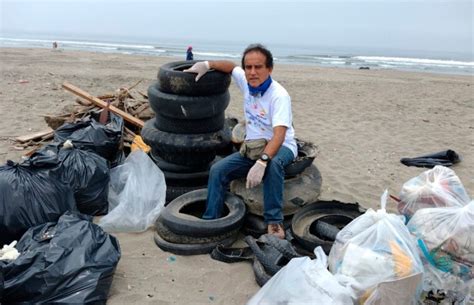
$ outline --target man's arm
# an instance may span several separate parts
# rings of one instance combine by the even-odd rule
[[[236,65],[234,62],[226,60],[221,60],[217,61],[209,61],[209,65],[210,69],[212,69],[226,73],[232,73],[233,69],[237,66]]]
[[[236,64],[231,61],[223,60],[219,61],[204,61],[195,63],[191,68],[182,71],[185,72],[197,73],[197,75],[195,79],[196,82],[205,74],[211,69],[213,69],[226,73],[231,73],[234,68],[235,68]]]
[[[278,151],[283,143],[285,139],[287,128],[286,126],[275,126],[273,129],[273,136],[267,144],[264,150],[264,152],[272,158],[278,153]]]

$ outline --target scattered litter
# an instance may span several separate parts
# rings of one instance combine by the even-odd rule
[[[15,260],[20,254],[15,247],[15,246],[17,243],[17,241],[15,240],[8,245],[4,245],[2,249],[0,249],[0,260]]]
[[[27,80],[22,79],[18,81],[21,85],[22,84],[29,83],[29,81]]]
[[[176,257],[172,255],[168,257],[167,260],[169,262],[175,262],[176,261]]]
[[[418,157],[410,158],[401,158],[400,162],[408,166],[424,167],[428,168],[432,168],[437,165],[450,166],[454,164],[459,163],[461,160],[459,156],[455,151],[451,150],[447,150],[435,153]]]

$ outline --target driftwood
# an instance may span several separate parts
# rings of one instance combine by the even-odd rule
[[[95,108],[104,108],[110,101],[110,111],[122,117],[125,121],[126,126],[123,134],[124,146],[129,147],[132,142],[134,137],[139,133],[144,124],[142,120],[147,120],[154,117],[154,113],[149,106],[147,95],[137,90],[130,91],[143,81],[141,79],[133,85],[127,88],[120,88],[113,93],[107,93],[95,97],[77,87],[67,83],[63,83],[63,88],[75,94],[80,97],[75,99],[75,105],[71,104],[64,107],[63,114],[51,115],[52,114],[42,115],[50,128],[47,132],[45,131],[18,137],[14,149],[19,150],[31,149],[24,155],[30,155],[40,147],[43,142],[50,140],[53,136],[53,131],[65,123],[72,123],[82,118]]]
[[[41,139],[47,139],[52,137],[53,135],[53,129],[49,128],[48,129],[37,132],[30,134],[22,136],[15,138],[15,140],[22,143],[27,142],[34,140]]]
[[[107,107],[107,103],[91,95],[87,92],[71,84],[67,83],[63,83],[62,87],[67,90],[78,96],[87,100],[97,106],[103,108]],[[144,122],[141,120],[110,104],[109,111],[110,111],[122,117],[126,121],[140,128],[144,127]]]

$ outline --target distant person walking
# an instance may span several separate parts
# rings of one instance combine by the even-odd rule
[[[186,54],[186,60],[193,60],[193,57],[192,46],[188,46],[188,48]]]
[[[56,41],[54,41],[52,47],[53,45],[53,49],[57,49],[58,47],[58,45]]]

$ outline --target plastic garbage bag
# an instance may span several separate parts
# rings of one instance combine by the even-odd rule
[[[444,293],[452,304],[468,304],[470,289],[474,283],[474,200],[462,207],[427,208],[418,210],[408,222],[407,227],[417,239],[420,253],[425,269],[425,273],[423,281],[423,290],[427,292],[432,291]]]
[[[99,221],[99,225],[105,230],[109,232],[139,232],[144,231],[149,227],[153,225],[165,203],[166,191],[166,186],[164,176],[162,172],[148,156],[141,150],[136,150],[129,155],[123,164],[112,169],[110,173],[109,206],[109,213]]]
[[[84,151],[74,147],[74,145],[70,140],[66,140],[63,144],[59,143],[53,143],[45,146],[30,157],[30,161],[40,160],[44,159],[48,156],[56,157],[58,162],[56,166],[47,169],[51,175],[55,175],[61,181],[70,185],[74,192],[77,207],[81,213],[92,215],[102,215],[107,213],[108,209],[108,190],[110,177],[107,160],[92,151]]]
[[[55,166],[55,159],[45,157],[42,162],[34,163],[27,161],[20,163],[16,163],[10,160],[4,166],[0,166],[0,245],[8,244],[14,240],[19,240],[28,228],[56,220],[66,211],[77,211],[72,189],[61,181],[44,171],[45,163],[49,166]]]
[[[110,116],[108,123],[104,125],[98,122],[99,113],[95,112],[91,112],[90,116],[82,119],[74,123],[65,123],[54,131],[54,141],[62,143],[69,139],[73,142],[76,147],[85,150],[93,151],[111,162],[112,167],[118,165],[121,159],[122,153],[121,149],[122,143],[122,135],[124,124],[123,119],[119,116],[109,112]]]
[[[29,229],[18,242],[17,248],[21,254],[17,259],[6,264],[0,261],[0,266],[3,270],[5,285],[2,298],[0,303],[9,304],[13,303],[32,304],[105,304],[117,264],[120,258],[120,248],[116,238],[106,233],[99,227],[91,222],[91,216],[66,212],[56,223],[52,222]]]
[[[283,304],[294,305],[307,304],[330,305],[347,305],[352,303],[350,291],[339,283],[335,277],[327,270],[327,257],[322,249],[319,245],[314,251],[316,255],[316,259],[312,260],[308,257],[294,258],[268,281],[249,301],[246,305],[266,305]]]
[[[389,285],[400,285],[398,281],[414,275],[422,274],[423,268],[417,249],[415,240],[404,224],[404,217],[386,212],[387,190],[381,197],[381,209],[375,211],[371,208],[344,227],[338,234],[329,255],[329,270],[333,273],[340,283],[352,289],[355,302],[359,304],[378,304],[373,302],[382,302],[379,304],[391,304],[389,299],[379,299],[386,294],[380,290],[382,286],[384,290],[391,289]],[[399,304],[414,304],[418,296],[414,293],[418,291],[411,281],[406,281],[411,286],[404,288],[406,294],[402,300],[398,299]],[[380,286],[381,282],[386,284]]]
[[[400,213],[404,215],[409,219],[416,211],[423,208],[442,207],[461,207],[469,203],[470,199],[462,183],[453,170],[443,166],[437,166],[432,169],[425,171],[418,176],[411,179],[403,185],[399,196],[400,200],[397,207]]]
[[[424,167],[428,168],[432,168],[437,165],[450,166],[457,163],[461,161],[459,155],[455,151],[451,150],[446,150],[435,153],[413,158],[401,158],[400,162],[408,166]]]

